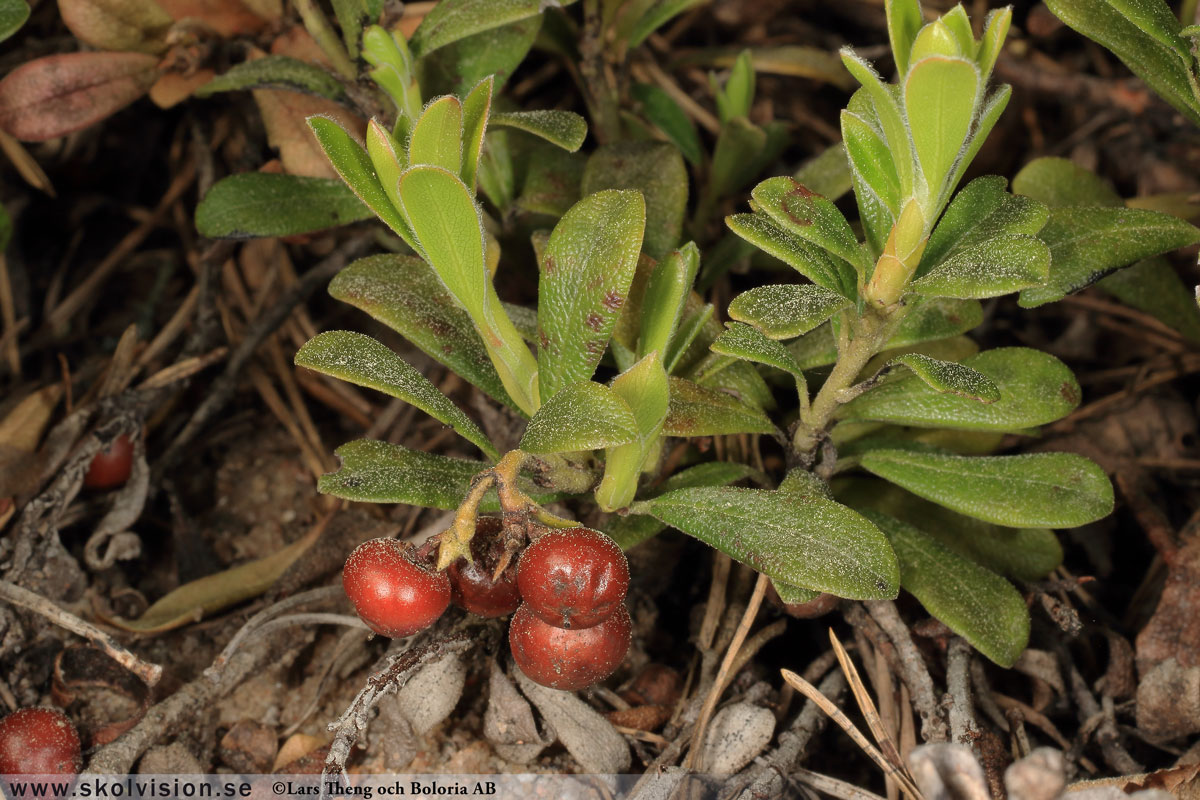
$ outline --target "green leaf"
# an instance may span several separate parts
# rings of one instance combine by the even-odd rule
[[[893,157],[881,136],[865,119],[845,109],[841,114],[841,129],[849,163],[855,175],[888,210],[893,220],[899,211],[900,201],[900,188]]]
[[[541,376],[541,400],[547,401],[562,388],[591,378],[607,345],[620,311],[627,299],[639,254],[646,211],[642,198],[637,192],[609,190],[586,196],[557,223],[542,258],[538,310],[539,337],[538,360]]]
[[[842,213],[828,199],[813,193],[792,177],[770,178],[758,184],[752,192],[753,201],[776,223],[792,234],[819,246],[848,262],[856,268],[860,276],[869,274],[873,266]]]
[[[1117,298],[1127,305],[1149,313],[1193,342],[1200,343],[1200,314],[1193,291],[1186,286],[1166,258],[1157,257],[1148,259],[1101,279],[1096,287]]]
[[[345,88],[332,74],[319,67],[304,61],[284,56],[267,56],[238,64],[194,91],[196,97],[206,97],[222,92],[264,88],[278,88],[323,97],[339,102],[347,100]]]
[[[517,208],[535,214],[543,214],[556,218],[564,216],[581,197],[580,187],[587,158],[580,153],[569,153],[544,141],[536,140],[522,150],[520,161],[525,167],[520,194],[516,199]]]
[[[526,57],[537,38],[542,26],[543,16],[539,14],[496,27],[492,27],[439,48],[435,51],[423,53],[417,63],[422,91],[426,97],[442,94],[464,95],[480,81],[490,76],[494,76],[494,89],[497,93]]]
[[[939,360],[915,353],[910,353],[893,358],[889,363],[908,367],[915,375],[931,388],[940,393],[948,393],[987,404],[997,402],[1001,397],[999,389],[991,379],[976,370],[959,363]]]
[[[681,321],[666,350],[665,359],[668,373],[674,373],[689,350],[702,335],[706,326],[713,321],[714,309],[713,304],[707,304],[686,315]]]
[[[667,143],[633,141],[603,145],[591,155],[584,173],[581,191],[584,197],[608,189],[633,190],[641,192],[645,200],[645,224],[642,251],[659,261],[677,247],[682,234],[688,194],[687,170],[677,149]]]
[[[856,294],[854,272],[850,265],[832,256],[819,246],[789,232],[762,213],[744,213],[732,215],[726,218],[727,226],[737,235],[772,256],[778,258],[820,287],[836,292],[847,298],[853,298]]]
[[[699,267],[700,253],[695,243],[690,242],[681,248],[672,252],[655,266],[647,281],[642,298],[637,354],[643,356],[655,351],[665,354],[679,323]]]
[[[1030,582],[1043,579],[1062,563],[1063,553],[1056,535],[1047,528],[1016,528],[999,526],[956,513],[945,507],[920,498],[891,484],[873,478],[836,479],[837,499],[858,510],[873,509],[919,527],[949,549],[991,570],[1015,580]]]
[[[1002,235],[1036,235],[1045,224],[1050,210],[1044,205],[1030,198],[1010,195],[1005,192],[1006,180],[998,176],[985,176],[974,180],[956,195],[945,211],[929,239],[916,274],[920,276],[947,259],[969,248]]]
[[[850,73],[863,87],[869,95],[895,165],[900,183],[902,197],[912,196],[914,186],[913,161],[914,156],[907,125],[901,113],[895,87],[888,86],[868,63],[848,48],[843,48],[841,52],[842,61]]]
[[[26,0],[0,0],[0,41],[6,40],[21,28],[30,15],[30,8]]]
[[[506,214],[515,198],[516,182],[508,131],[487,131],[477,172],[477,180],[479,188],[490,201],[502,214]]]
[[[913,142],[929,191],[934,198],[939,196],[964,145],[973,120],[981,80],[977,65],[965,59],[933,55],[911,65],[903,85],[904,105]]]
[[[678,489],[704,486],[723,486],[756,474],[755,470],[746,465],[736,462],[709,461],[701,463],[678,472],[666,479],[656,491],[652,491],[652,497]],[[613,518],[603,529],[623,550],[627,550],[664,530],[667,526],[655,518],[644,514],[629,514]]]
[[[787,339],[802,335],[824,322],[837,312],[850,304],[849,300],[837,293],[815,285],[803,284],[776,284],[753,288],[737,296],[730,302],[728,313],[732,319],[752,325],[772,339]]]
[[[894,598],[899,588],[899,573],[895,555],[880,530],[860,514],[821,495],[733,488],[695,488],[677,490],[633,505],[634,512],[648,514],[708,544],[776,580],[804,588],[825,591],[852,599]]]
[[[887,0],[885,4],[889,40],[898,72],[902,75],[907,72],[913,42],[924,23],[919,0]]]
[[[634,442],[609,449],[606,455],[604,477],[595,492],[596,501],[602,510],[609,511],[629,505],[635,495],[638,479],[648,458],[657,451],[663,424],[668,410],[669,397],[668,378],[659,353],[655,350],[612,381],[611,390],[628,404],[635,418],[638,437]]]
[[[1170,44],[1163,42],[1162,30],[1149,33],[1143,26],[1153,12],[1153,2],[1125,3],[1109,0],[1048,0],[1047,5],[1054,14],[1075,30],[1109,49],[1156,92],[1196,124],[1200,124],[1200,104],[1193,91],[1189,72],[1193,64],[1185,47],[1169,36],[1165,37]],[[1134,13],[1134,9],[1141,9],[1143,13]]]
[[[749,325],[736,322],[728,324],[728,329],[710,346],[714,352],[753,362],[767,365],[784,371],[803,381],[803,371],[788,349]]]
[[[416,250],[416,241],[408,222],[393,204],[377,178],[374,166],[366,151],[334,119],[318,116],[308,117],[308,123],[319,143],[337,172],[358,198],[392,229],[409,246]]]
[[[964,456],[894,450],[876,450],[864,454],[860,460],[863,468],[919,496],[963,514],[996,524],[1014,527],[1075,527],[1096,521],[1111,513],[1114,501],[1112,487],[1103,470],[1092,461],[1073,453],[1040,453],[1005,456]]]
[[[925,427],[942,427],[967,430],[1019,431],[1051,422],[1066,416],[1080,402],[1080,388],[1070,370],[1054,356],[1031,349],[1015,347],[989,350],[966,359],[962,363],[990,379],[999,390],[1000,399],[990,404],[938,392],[914,374],[878,385],[843,407],[840,418],[846,420],[869,420]]]
[[[480,429],[435,386],[416,369],[404,361],[385,345],[366,335],[345,331],[332,331],[319,334],[304,345],[295,356],[295,364],[358,385],[377,390],[411,404],[452,428],[493,460],[498,460],[500,455]]]
[[[462,103],[455,96],[444,96],[432,101],[425,107],[410,136],[408,147],[408,162],[410,166],[425,165],[437,166],[457,175],[462,167],[463,114]]]
[[[1096,281],[1115,270],[1140,260],[1200,241],[1200,230],[1185,221],[1163,213],[1140,209],[1097,207],[1060,207],[1051,210],[1049,220],[1038,236],[1049,247],[1051,255],[1050,276],[1043,286],[1022,290],[1018,304],[1028,308],[1055,301]]]
[[[1052,272],[1051,249],[1035,236],[1007,234],[991,238],[957,252],[939,263],[923,276],[910,284],[909,290],[916,294],[964,299],[979,299],[998,296],[1041,285]]]
[[[656,0],[637,22],[630,34],[627,46],[631,48],[637,47],[652,33],[671,19],[700,4],[704,0]]]
[[[916,597],[926,610],[968,641],[976,649],[1001,666],[1010,668],[1025,648],[1029,638],[1030,616],[1022,595],[1004,578],[951,550],[922,530],[878,512],[864,511],[864,515],[887,535],[899,562],[901,586]]]
[[[483,149],[484,138],[491,109],[494,86],[494,77],[489,75],[477,84],[463,101],[463,136],[461,177],[469,189],[474,193],[477,173]]]
[[[744,186],[757,175],[761,167],[759,156],[769,144],[767,132],[740,115],[723,123],[714,148],[706,194],[718,198],[736,191]]]
[[[406,217],[410,220],[420,251],[455,298],[466,308],[477,328],[508,394],[527,413],[532,414],[538,407],[538,366],[501,305],[486,267],[482,220],[469,190],[456,174],[435,166],[409,167],[401,178],[400,193]]]
[[[318,482],[318,492],[358,502],[401,503],[431,508],[454,509],[458,507],[469,490],[473,477],[490,467],[488,463],[416,451],[383,441],[359,440],[347,443],[334,452],[342,462],[338,471],[321,476]],[[549,502],[559,497],[539,489],[528,480],[521,478],[517,486],[537,502]],[[500,507],[493,494],[480,504],[480,511],[495,511]]]
[[[587,124],[583,117],[572,112],[559,110],[534,110],[528,111],[501,113],[493,113],[490,118],[490,125],[515,128],[541,138],[569,152],[575,152],[580,148],[587,134]]]
[[[444,365],[489,396],[516,411],[520,411],[507,393],[469,316],[454,299],[429,265],[418,257],[384,254],[358,260],[341,271],[328,286],[331,296],[358,308],[402,335],[434,360]]]
[[[911,300],[911,307],[885,346],[885,350],[893,350],[921,343],[954,337],[972,329],[983,321],[982,308],[978,301],[943,298],[917,298]],[[830,325],[823,325],[787,346],[805,370],[833,364],[837,357],[837,348]]]
[[[775,429],[768,417],[760,410],[749,406],[730,394],[714,389],[705,387],[688,380],[672,376],[670,380],[670,408],[663,429],[663,435],[687,437],[742,433],[773,433]]]
[[[524,451],[535,454],[582,451],[617,446],[636,441],[639,435],[637,421],[628,404],[609,387],[590,381],[582,381],[563,388],[547,400],[530,421],[519,446]]]
[[[1124,202],[1107,181],[1094,173],[1064,158],[1044,157],[1033,160],[1018,172],[1012,183],[1013,191],[1021,195],[1027,195],[1051,207],[1064,206],[1123,206]]]
[[[704,153],[697,130],[691,119],[665,91],[652,84],[636,83],[632,88],[631,93],[633,97],[642,107],[642,112],[647,119],[664,133],[679,149],[686,160],[694,166],[700,166],[704,158]]]
[[[243,238],[283,236],[317,231],[370,218],[373,214],[345,184],[336,180],[254,172],[228,176],[215,183],[196,208],[195,217],[196,228],[202,235],[212,238]]]
[[[393,207],[398,209],[401,205],[399,194],[399,177],[407,165],[407,155],[404,148],[378,120],[373,118],[369,121],[366,134],[366,148],[368,156],[374,168],[378,180]]]
[[[410,48],[419,59],[444,46],[488,30],[540,15],[546,6],[545,0],[442,0],[425,17],[410,40]],[[574,0],[566,0],[557,5],[570,5]]]
[[[1011,86],[1001,85],[988,95],[982,105],[972,132],[952,177],[946,184],[947,193],[961,181],[963,175],[976,156],[1006,108],[1011,96]]]
[[[359,40],[362,34],[363,22],[370,17],[364,0],[330,0],[350,59],[358,59],[359,51]],[[377,13],[374,19],[369,20],[375,23],[378,19]]]
[[[989,76],[999,55],[1011,25],[1012,13],[1011,7],[990,10],[985,19],[984,28],[980,41],[976,60],[985,79]]]

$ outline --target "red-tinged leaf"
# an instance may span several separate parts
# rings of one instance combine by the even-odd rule
[[[140,53],[80,52],[52,56],[24,63],[0,80],[0,129],[23,141],[41,141],[65,135],[97,122],[123,108],[145,94],[158,77],[157,58]]]
[[[226,38],[257,33],[268,24],[267,20],[256,14],[240,0],[159,0],[159,4],[176,20],[189,19],[199,21],[221,36]]]

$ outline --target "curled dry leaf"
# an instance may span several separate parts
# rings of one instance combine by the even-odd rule
[[[167,48],[165,36],[174,19],[154,0],[59,0],[59,9],[64,22],[74,35],[83,42],[99,49],[118,51],[133,51],[150,54],[160,54]]]
[[[42,141],[74,132],[109,116],[142,96],[158,77],[157,58],[141,53],[79,52],[51,56],[31,61],[19,66],[0,81],[0,127],[18,139],[26,141]]]
[[[210,69],[200,69],[189,75],[171,72],[162,75],[149,90],[149,98],[160,108],[167,109],[181,102],[191,96],[193,92],[210,81],[215,77],[215,72]]]
[[[89,747],[101,746],[113,741],[140,721],[150,706],[152,695],[150,688],[139,678],[102,651],[94,647],[77,645],[61,650],[54,662],[52,693],[56,703],[64,707],[78,701],[83,704],[84,733]],[[101,718],[98,713],[102,710],[108,713],[114,706],[110,700],[91,705],[87,699],[98,692],[98,698],[111,691],[125,699],[132,712],[120,719]]]

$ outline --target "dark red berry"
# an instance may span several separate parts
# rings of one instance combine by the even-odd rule
[[[533,614],[528,603],[523,603],[513,616],[509,633],[510,648],[517,665],[526,676],[538,683],[555,689],[574,690],[589,686],[607,677],[620,665],[628,651],[631,639],[631,619],[623,603],[603,622],[592,627],[570,630],[547,624]]]
[[[605,534],[587,528],[577,527],[547,533],[531,544],[520,557],[518,568],[518,585],[522,597],[532,612],[544,622],[561,628],[576,629],[592,627],[608,619],[623,602],[629,583],[628,563],[622,550]]]
[[[122,434],[115,439],[107,450],[103,450],[95,455],[84,478],[84,486],[89,489],[106,490],[121,486],[128,480],[132,472],[133,454],[133,443],[127,435]]]
[[[381,538],[365,542],[357,547],[346,561],[343,574],[343,586],[359,617],[374,631],[384,636],[398,638],[409,636],[427,627],[439,618],[449,605],[451,593],[449,580],[444,573],[434,571],[416,561],[412,548],[395,539]]]
[[[502,521],[494,517],[480,517],[476,525],[476,534],[471,543],[473,561],[469,564],[464,558],[454,562],[447,570],[451,585],[452,599],[455,604],[469,612],[485,617],[499,617],[513,613],[520,604],[521,598],[517,585],[516,562],[512,560],[502,572],[497,580],[493,580],[493,574],[504,556],[504,544],[498,537],[502,529]]]
[[[77,730],[69,718],[59,710],[48,708],[26,708],[17,711],[0,720],[0,774],[77,774],[81,766],[81,743]]]

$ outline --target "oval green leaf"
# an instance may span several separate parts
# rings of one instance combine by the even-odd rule
[[[847,297],[854,297],[856,292],[852,266],[833,257],[823,249],[800,237],[790,233],[765,214],[759,213],[744,213],[732,215],[726,218],[726,224],[733,233],[770,255],[779,259],[819,286]]]
[[[313,232],[370,218],[372,213],[344,183],[329,179],[254,172],[228,176],[215,183],[195,209],[195,223],[199,232],[206,237],[235,239],[283,236]]]
[[[328,286],[331,296],[358,308],[402,335],[433,359],[447,367],[494,399],[516,411],[520,411],[508,395],[468,314],[459,306],[429,265],[418,257],[383,254],[357,260],[341,271]]]
[[[999,389],[992,380],[978,371],[962,364],[937,359],[917,353],[908,353],[892,359],[889,364],[906,366],[919,378],[929,386],[940,393],[950,393],[958,396],[988,404],[998,401],[1001,395]]]
[[[1080,387],[1067,366],[1051,355],[1027,348],[997,348],[964,359],[961,363],[984,375],[999,389],[1000,399],[990,404],[939,392],[915,375],[885,382],[845,405],[839,415],[846,420],[878,421],[926,427],[941,427],[970,430],[1019,431],[1051,422],[1066,416],[1080,401]]]
[[[515,128],[539,137],[569,152],[575,152],[581,147],[587,134],[587,124],[584,118],[573,112],[558,110],[535,110],[526,111],[490,114],[489,125]]]
[[[608,190],[587,196],[569,210],[554,228],[542,257],[538,302],[540,393],[544,403],[563,388],[590,379],[607,346],[618,317],[628,297],[641,246],[646,207],[640,194],[632,191]]]
[[[222,92],[264,88],[278,88],[323,97],[339,102],[347,99],[345,88],[332,74],[310,63],[289,57],[274,55],[247,61],[236,65],[199,88],[193,93],[198,97],[206,97]]]
[[[895,597],[900,586],[897,560],[884,535],[868,520],[851,509],[815,493],[785,492],[732,488],[693,488],[674,491],[633,505],[634,512],[651,515],[783,583],[831,593],[851,599],[883,599]]]
[[[519,446],[524,451],[535,454],[582,451],[623,445],[636,441],[639,436],[637,420],[628,404],[608,386],[589,381],[583,381],[562,389],[544,403],[530,421]]]
[[[818,326],[838,311],[849,305],[850,301],[838,293],[815,285],[805,284],[777,284],[753,288],[737,296],[730,302],[728,313],[731,318],[753,326],[772,339],[787,339],[802,335]]]
[[[359,333],[344,331],[332,331],[319,334],[304,345],[295,356],[295,364],[364,387],[374,389],[409,403],[451,427],[493,460],[499,460],[500,454],[474,422],[421,373],[398,356],[389,348],[371,337]]]
[[[811,191],[797,180],[784,176],[769,179],[758,184],[752,192],[753,201],[777,224],[793,235],[813,243],[853,265],[861,276],[869,274],[873,266],[843,215],[830,200]]]
[[[977,650],[1000,666],[1010,667],[1026,647],[1030,629],[1030,616],[1022,595],[1004,578],[951,550],[923,531],[889,516],[867,510],[864,515],[885,533],[895,551],[899,564],[902,588],[914,595],[927,611],[965,639]]]
[[[1114,501],[1112,487],[1102,468],[1084,457],[1070,453],[1040,453],[1005,456],[963,456],[900,450],[876,450],[864,454],[860,462],[863,468],[919,496],[963,514],[996,524],[1013,527],[1075,527],[1096,521],[1111,513]]]
[[[458,174],[462,166],[463,126],[463,108],[460,100],[453,96],[444,96],[430,102],[425,108],[413,129],[409,141],[408,162],[410,166],[425,165],[440,167],[452,173]]]
[[[941,261],[922,277],[910,284],[910,290],[915,294],[963,299],[980,299],[998,296],[1043,284],[1052,271],[1050,249],[1036,237],[1025,235],[1000,235],[958,251]]]
[[[742,433],[773,433],[775,429],[769,418],[760,410],[747,405],[731,394],[696,384],[688,380],[672,376],[670,380],[670,408],[662,430],[665,435],[687,437]]]

